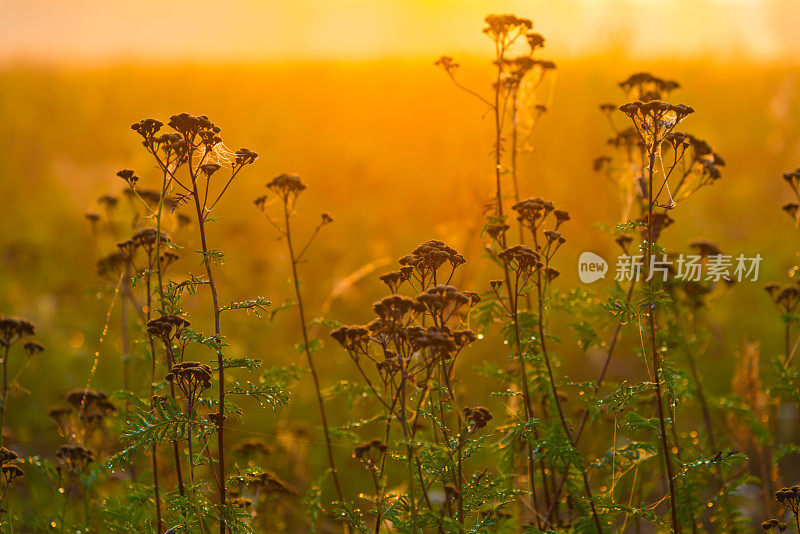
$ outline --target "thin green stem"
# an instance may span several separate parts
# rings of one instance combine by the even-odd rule
[[[318,375],[311,352],[308,332],[305,315],[305,311],[297,268],[298,259],[294,251],[294,246],[292,238],[290,219],[290,210],[288,201],[284,201],[284,211],[285,233],[292,268],[293,284],[297,301],[300,322],[304,345],[304,350],[312,375],[325,439],[327,456],[338,498],[343,504],[345,501],[334,459],[329,427]]]
[[[655,302],[648,302],[649,309],[648,319],[650,334],[650,348],[652,353],[654,378],[656,394],[657,413],[659,420],[661,444],[666,470],[666,475],[669,491],[672,522],[674,532],[680,534],[680,525],[677,512],[677,504],[673,470],[669,447],[663,406],[661,382],[660,378],[661,362],[657,346],[656,335]],[[654,205],[653,192],[653,183],[656,155],[658,148],[655,141],[650,150],[648,170],[648,207],[646,259],[645,264],[649,271],[653,250],[653,209]],[[648,287],[651,300],[654,292],[654,281],[652,276],[648,276]]]

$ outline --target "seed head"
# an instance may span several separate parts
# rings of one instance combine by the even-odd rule
[[[208,177],[210,177],[217,171],[221,168],[220,165],[213,163],[208,163],[200,166],[200,170]]]
[[[798,191],[798,188],[800,188],[800,168],[796,169],[796,170],[784,173],[783,176],[784,180],[788,183],[793,190]]]
[[[800,485],[793,485],[795,486],[782,488],[775,493],[775,497],[782,506],[787,510],[791,511],[793,515],[797,516],[800,512]]]
[[[150,142],[163,125],[163,123],[157,120],[150,118],[134,123],[131,127],[131,129],[137,132],[144,138],[145,142]]]
[[[677,82],[660,78],[646,72],[641,72],[634,74],[619,84],[628,97],[644,101],[663,99],[668,96],[673,91],[681,87]]]
[[[450,265],[453,270],[467,262],[466,259],[454,249],[437,240],[430,240],[418,246],[409,254],[400,259],[399,262],[403,267],[410,266],[415,271],[420,279],[424,280],[432,278],[438,269],[446,263]]]
[[[191,324],[187,319],[174,315],[166,315],[152,320],[147,323],[147,330],[149,334],[160,339],[168,346],[173,339],[180,337],[181,333]]]
[[[485,427],[493,417],[489,410],[481,406],[477,406],[473,408],[469,407],[463,407],[463,412],[467,420],[477,429]]]
[[[63,426],[67,419],[72,413],[72,408],[64,406],[54,407],[48,410],[48,417],[54,420],[59,426]]]
[[[127,169],[117,171],[116,175],[124,180],[132,189],[135,185],[139,179],[135,174],[133,170]]]
[[[786,203],[781,209],[786,212],[792,219],[793,221],[797,222],[800,218],[798,215],[800,212],[800,205],[796,203]]]
[[[267,184],[267,188],[273,191],[285,201],[294,198],[300,194],[306,187],[297,175],[291,174],[281,174]]]
[[[353,353],[365,353],[367,349],[370,338],[369,331],[365,326],[342,326],[333,331],[330,335],[347,351]]]
[[[212,373],[209,366],[198,362],[188,361],[176,364],[172,367],[170,372],[165,378],[166,381],[179,387],[186,396],[191,406],[202,391],[210,388]]]
[[[0,346],[9,347],[21,339],[35,335],[35,329],[32,323],[24,319],[17,317],[0,315]]]
[[[0,447],[0,465],[2,465],[12,461],[18,459],[19,457],[17,453],[5,447]]]
[[[24,472],[22,468],[17,465],[13,464],[9,464],[7,465],[3,465],[1,469],[4,479],[5,477],[6,485],[10,485],[14,480],[23,476],[24,476]]]
[[[98,203],[103,206],[108,210],[112,210],[117,206],[118,202],[118,198],[112,195],[103,195],[98,199]]]
[[[452,75],[459,66],[459,64],[453,60],[453,58],[449,56],[441,56],[434,64],[444,69],[447,73]]]
[[[539,48],[544,47],[545,42],[545,38],[541,34],[533,32],[526,33],[526,38],[532,52]]]
[[[527,33],[533,26],[531,19],[521,18],[511,14],[491,14],[486,16],[484,20],[487,25],[483,30],[484,33],[494,40],[500,42],[506,42],[510,37],[514,38],[519,35]]]
[[[66,444],[59,447],[56,452],[56,456],[59,460],[67,469],[70,474],[74,474],[81,471],[87,467],[94,459],[93,452],[79,444]]]
[[[380,454],[385,453],[388,447],[380,438],[375,438],[370,441],[363,442],[355,446],[353,452],[352,456],[354,459],[366,461],[368,463],[373,463],[375,459],[369,452],[374,451]]]
[[[31,341],[24,342],[23,348],[28,357],[32,357],[37,355],[41,353],[44,349],[43,345],[35,341]]]
[[[514,266],[521,272],[531,273],[542,266],[539,255],[527,246],[523,245],[517,245],[499,252],[498,257],[508,265]]]

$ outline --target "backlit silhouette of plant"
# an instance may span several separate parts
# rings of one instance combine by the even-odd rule
[[[300,279],[298,273],[298,264],[302,262],[305,254],[322,227],[333,221],[328,214],[323,214],[320,222],[303,247],[298,250],[292,236],[291,218],[297,198],[306,188],[297,175],[281,174],[265,185],[272,195],[276,196],[281,206],[282,215],[280,223],[273,221],[267,210],[267,197],[261,197],[255,200],[255,204],[286,241],[292,270],[292,277],[303,342],[303,350],[312,375],[325,439],[327,456],[330,469],[339,501],[344,503],[345,499],[334,458],[329,427],[319,378],[312,353],[311,339],[309,335],[305,309],[300,286]]]
[[[480,446],[479,432],[493,418],[488,410],[480,406],[462,406],[453,387],[457,380],[456,365],[462,350],[477,338],[468,326],[470,309],[480,300],[477,294],[460,291],[450,284],[457,268],[465,263],[463,256],[440,241],[427,241],[399,260],[401,267],[380,277],[393,294],[375,303],[372,308],[377,318],[365,325],[342,326],[331,334],[348,353],[369,393],[381,406],[381,419],[385,421],[384,436],[355,446],[353,457],[369,471],[376,493],[374,499],[375,532],[379,532],[383,521],[387,519],[393,527],[416,533],[425,526],[443,528],[449,518],[462,525],[477,512],[475,495],[493,494],[496,483],[490,476],[473,478],[472,482],[464,475],[465,463]],[[398,497],[387,493],[387,464],[393,456],[390,439],[395,420],[401,434],[400,445],[405,462],[406,494]],[[431,495],[438,484],[446,497],[443,509],[436,511]],[[417,292],[416,299],[396,294],[405,287]],[[400,502],[405,515],[398,516],[393,511]]]

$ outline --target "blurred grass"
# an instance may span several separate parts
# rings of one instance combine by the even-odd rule
[[[49,454],[59,442],[53,425],[45,419],[48,406],[59,403],[66,388],[85,386],[96,349],[102,354],[91,386],[111,391],[121,387],[118,335],[112,333],[104,347],[97,346],[113,290],[94,273],[98,252],[83,216],[101,194],[121,192],[123,184],[114,174],[120,168],[135,168],[146,187],[155,185],[156,173],[129,124],[147,116],[162,119],[181,111],[207,115],[221,127],[229,148],[247,147],[259,152],[260,160],[234,184],[218,210],[222,222],[211,229],[211,247],[225,250],[228,259],[218,282],[223,303],[263,295],[277,306],[290,299],[289,266],[283,245],[252,204],[270,178],[282,172],[298,172],[309,187],[298,203],[301,231],[311,232],[321,212],[329,212],[335,221],[313,247],[300,271],[312,318],[338,281],[374,260],[400,257],[424,239],[439,238],[460,249],[471,262],[464,288],[483,291],[497,273],[480,251],[481,207],[492,194],[491,125],[479,102],[456,89],[431,62],[389,60],[363,63],[315,63],[214,67],[199,65],[152,67],[137,65],[90,68],[11,66],[0,72],[0,228],[0,312],[25,316],[36,324],[48,349],[21,380],[28,393],[11,403],[10,426],[28,454]],[[560,63],[552,106],[534,134],[535,153],[521,157],[522,194],[549,198],[570,212],[573,219],[563,231],[569,241],[559,259],[561,289],[578,286],[575,265],[582,250],[594,250],[613,262],[617,246],[593,225],[618,223],[619,209],[612,185],[591,171],[591,161],[603,151],[609,127],[597,107],[602,102],[623,103],[616,82],[643,69],[683,83],[672,100],[694,106],[696,113],[685,122],[686,130],[710,142],[727,161],[722,180],[679,206],[673,215],[678,222],[664,235],[664,246],[685,251],[689,241],[700,236],[716,242],[726,253],[764,256],[760,283],[743,283],[713,301],[708,312],[715,343],[701,367],[713,392],[728,389],[733,355],[746,341],[761,340],[765,356],[780,351],[782,333],[777,313],[761,289],[762,282],[785,278],[787,269],[796,262],[797,233],[779,207],[789,198],[780,173],[800,165],[800,135],[796,86],[800,69],[790,65],[718,64],[707,61],[633,63],[602,56]],[[233,355],[259,357],[269,366],[301,361],[291,348],[299,340],[294,309],[271,320],[232,316],[223,317]],[[386,267],[356,283],[334,303],[328,317],[349,323],[371,319],[370,303],[385,292],[376,278]],[[329,342],[318,359],[327,385],[352,376],[348,358]],[[557,348],[576,379],[594,377],[596,364],[566,341]],[[467,85],[488,90],[484,59],[459,58]],[[469,350],[467,367],[485,358],[500,361],[506,352],[492,336]],[[308,384],[299,387],[291,414],[315,414]],[[196,243],[189,241],[177,272],[201,272]],[[641,363],[622,354],[612,373],[641,375]],[[484,403],[491,385],[477,378],[460,386]],[[263,417],[248,414],[248,429],[267,432],[277,418],[265,413]],[[190,301],[193,324],[209,327],[207,309]],[[590,287],[605,298],[613,276]],[[564,318],[558,320],[555,331],[568,340]],[[135,371],[144,389],[147,364]],[[99,243],[103,254],[113,250],[112,240]]]

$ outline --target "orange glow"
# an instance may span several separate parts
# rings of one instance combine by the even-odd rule
[[[273,0],[233,0],[223,3],[200,0],[176,0],[166,3],[153,0],[120,3],[101,0],[15,0],[5,3],[0,25],[0,60],[7,62],[33,58],[40,61],[154,60],[227,61],[278,61],[302,59],[371,59],[387,57],[434,57],[445,51],[455,54],[483,54],[486,44],[478,29],[486,12],[512,12],[534,19],[535,29],[547,35],[549,51],[561,58],[600,53],[614,53],[637,56],[654,54],[669,57],[708,54],[727,59],[792,57],[800,51],[800,44],[794,37],[794,28],[800,17],[800,3],[789,0],[676,0],[668,2],[649,0],[424,0],[295,0],[286,3]]]

